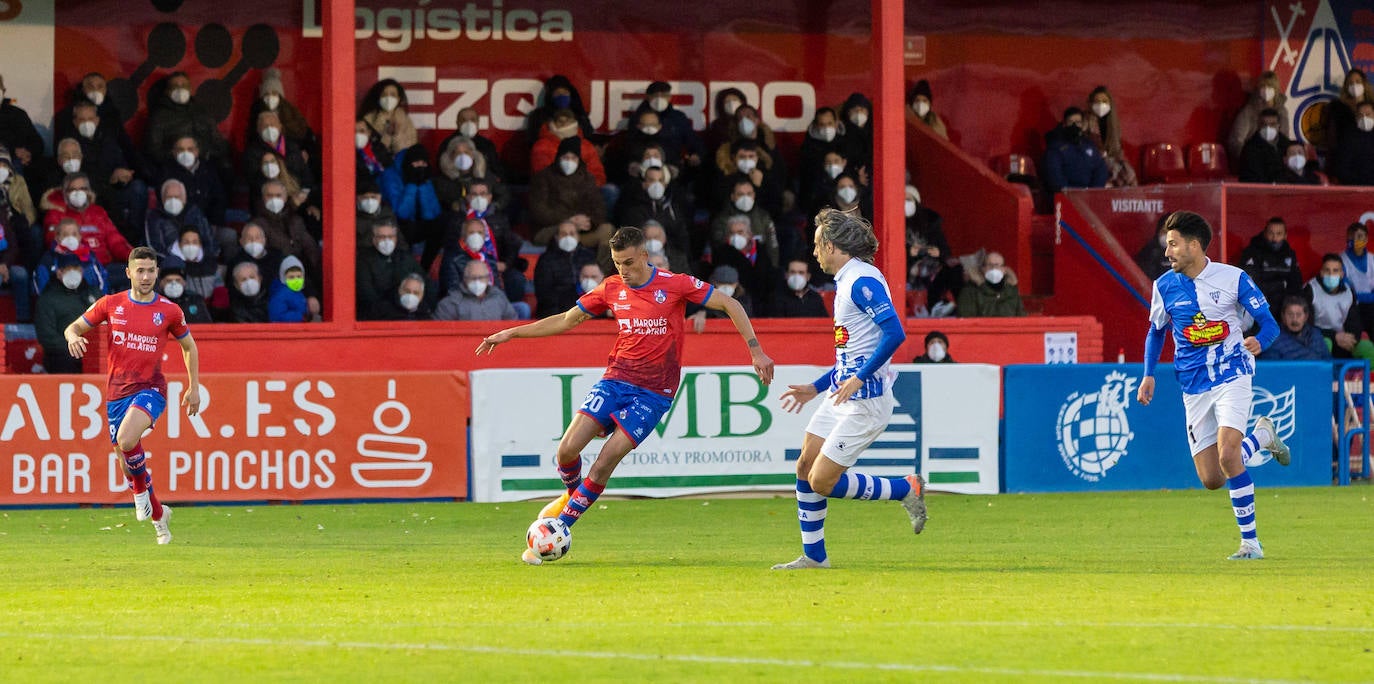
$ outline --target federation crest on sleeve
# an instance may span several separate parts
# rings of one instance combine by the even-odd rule
[[[164,318],[162,312],[154,312],[152,316],[152,320],[153,324],[158,326],[162,325]]]
[[[655,302],[659,304],[663,304],[666,300],[666,294],[663,289],[658,289],[654,291],[654,298]]]

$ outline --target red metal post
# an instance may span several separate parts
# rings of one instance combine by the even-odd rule
[[[355,103],[355,0],[323,0],[323,50],[322,56],[324,113],[322,136],[323,178],[325,318],[337,328],[351,329],[356,320],[355,301],[355,149],[353,139]]]
[[[903,48],[904,20],[902,0],[872,0],[873,65],[876,77],[873,119],[874,131],[874,168],[872,172],[875,230],[880,242],[877,265],[884,272],[892,292],[893,305],[902,317],[906,317],[906,263],[904,205],[905,155],[905,132],[906,120],[903,87]]]

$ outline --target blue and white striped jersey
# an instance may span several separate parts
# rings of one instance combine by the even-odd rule
[[[893,307],[890,292],[882,272],[872,264],[857,258],[849,260],[835,275],[836,295],[834,306],[834,340],[836,363],[830,375],[830,388],[836,387],[852,376],[859,375],[865,384],[852,398],[859,399],[881,396],[891,381],[890,357],[904,338],[900,320]],[[875,354],[882,357],[880,365],[863,370]],[[889,339],[886,345],[882,344],[885,332]]]
[[[1255,373],[1254,356],[1242,346],[1247,323],[1245,313],[1261,324],[1263,332],[1258,336],[1263,347],[1271,342],[1278,329],[1264,296],[1247,273],[1236,267],[1209,261],[1194,280],[1172,270],[1159,277],[1153,287],[1150,320],[1152,329],[1159,331],[1171,326],[1175,345],[1175,370],[1185,393],[1199,394],[1242,375],[1251,375]],[[1147,370],[1153,365],[1147,350]]]

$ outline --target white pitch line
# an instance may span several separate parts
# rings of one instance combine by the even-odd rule
[[[786,668],[826,668],[846,670],[868,670],[905,672],[968,673],[1022,677],[1078,678],[1160,682],[1200,682],[1208,684],[1298,684],[1299,680],[1289,680],[1207,676],[1183,674],[1016,668],[880,662],[824,661],[703,655],[537,649],[436,643],[400,643],[225,637],[179,637],[164,635],[96,635],[0,632],[0,639],[46,640],[157,641],[170,643],[301,648],[329,648],[349,650],[414,650],[499,655],[581,658],[603,660],[624,660],[721,665],[759,665]]]

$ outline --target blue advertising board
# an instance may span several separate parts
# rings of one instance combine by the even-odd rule
[[[1140,364],[1012,365],[1004,369],[1005,424],[1003,484],[1005,492],[1046,492],[1200,488],[1188,446],[1181,390],[1171,366],[1161,366],[1156,372],[1156,392],[1150,406],[1140,406],[1135,397],[1143,372]],[[1332,474],[1332,366],[1325,362],[1260,362],[1252,382],[1253,400],[1250,425],[1261,415],[1269,415],[1292,452],[1292,462],[1287,468],[1272,461],[1250,469],[1258,486],[1330,485]]]

